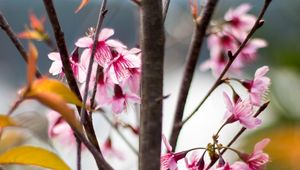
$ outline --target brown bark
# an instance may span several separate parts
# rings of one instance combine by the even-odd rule
[[[142,95],[140,129],[141,127],[139,143],[139,170],[159,170],[160,168],[161,137],[162,121],[163,76],[164,54],[164,40],[165,42],[163,23],[162,0],[141,0],[141,37],[142,59],[142,82],[141,91]]]

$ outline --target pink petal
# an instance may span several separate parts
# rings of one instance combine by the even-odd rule
[[[115,48],[127,48],[127,46],[126,46],[122,43],[121,42],[116,40],[110,39],[111,40],[107,40],[106,43],[108,46]]]
[[[83,51],[80,58],[80,62],[84,70],[87,70],[88,67],[91,54],[91,49],[88,48],[88,49],[83,50]]]
[[[93,43],[93,42],[92,38],[88,37],[84,37],[79,39],[78,39],[76,43],[74,44],[78,47],[85,48],[91,47]]]
[[[61,73],[62,71],[62,65],[61,61],[56,61],[52,63],[50,68],[49,69],[49,73],[51,73],[53,75],[57,75]]]
[[[252,8],[250,4],[246,3],[245,3],[243,4],[242,4],[235,9],[234,8],[234,12],[233,12],[235,16],[239,16],[245,14],[246,13]]]
[[[140,68],[141,66],[141,60],[138,56],[134,55],[130,54],[132,55],[129,54],[129,55],[124,56],[124,59],[129,60],[132,65],[128,68]]]
[[[121,113],[124,109],[125,99],[123,98],[119,98],[117,99],[113,99],[112,104],[112,109],[114,113]]]
[[[140,101],[140,97],[137,95],[136,94],[127,92],[126,96],[126,100],[127,99],[134,103],[138,103],[139,105]]]
[[[255,75],[255,77],[262,77],[269,71],[269,67],[267,66],[262,66],[264,67],[260,67],[260,68],[256,70]]]
[[[256,144],[254,148],[254,152],[257,151],[263,150],[270,141],[270,139],[268,138],[266,138]]]
[[[57,61],[58,59],[60,61],[61,60],[60,55],[58,52],[52,52],[48,54],[48,58],[53,61]]]
[[[114,35],[114,30],[109,28],[103,28],[100,33],[98,39],[98,41],[105,41],[106,40],[113,35]]]
[[[224,99],[226,106],[229,111],[232,111],[233,109],[233,102],[232,104],[231,100],[228,95],[224,92],[223,93]]]
[[[166,138],[164,134],[162,134],[162,139],[168,151],[168,152],[172,152],[172,147]]]

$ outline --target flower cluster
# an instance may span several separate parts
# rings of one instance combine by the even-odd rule
[[[262,151],[270,141],[270,139],[266,138],[256,144],[252,153],[248,154],[232,149],[239,157],[242,161],[237,161],[231,164],[228,162],[224,161],[221,156],[218,164],[216,168],[212,167],[212,168],[207,167],[210,166],[204,162],[203,155],[200,153],[202,152],[194,151],[188,156],[189,151],[197,149],[197,148],[184,151],[176,153],[170,151],[161,157],[161,170],[179,170],[177,162],[183,159],[188,170],[204,170],[208,168],[211,170],[259,170],[263,168],[267,164],[269,160],[269,155]],[[170,149],[169,144],[164,137],[163,140],[168,150]]]
[[[256,19],[255,15],[247,14],[247,13],[252,7],[248,4],[243,4],[235,9],[231,9],[226,13],[224,17],[224,21],[220,25],[212,26],[210,34],[208,37],[208,46],[210,53],[210,58],[200,66],[201,70],[211,69],[215,75],[219,75],[222,71],[229,60],[229,58],[227,55],[228,51],[235,52],[243,41],[254,24]],[[255,38],[249,41],[243,49],[230,68],[230,71],[234,73],[239,73],[242,68],[247,64],[253,61],[257,58],[257,50],[267,46],[266,40]]]
[[[139,103],[140,99],[139,95],[139,91],[141,59],[141,50],[137,48],[128,49],[124,44],[116,40],[110,38],[114,33],[114,29],[103,28],[99,35],[97,44],[95,50],[95,62],[93,66],[92,74],[89,89],[92,90],[95,82],[97,83],[97,92],[95,100],[99,106],[111,105],[113,113],[120,113],[124,111],[128,102]],[[69,58],[75,78],[77,78],[78,82],[82,84],[82,90],[86,85],[85,81],[93,46],[93,39],[88,35],[77,40],[75,49],[72,53]],[[48,56],[53,62],[49,70],[52,75],[60,75],[60,78],[64,76],[62,68],[62,62],[60,58],[60,54],[57,52],[51,52]],[[83,49],[81,56],[79,58],[79,48]],[[96,82],[97,73],[100,79]],[[101,69],[97,69],[98,65]]]
[[[137,48],[128,49],[124,44],[119,41],[110,38],[114,33],[114,29],[105,28],[101,30],[99,35],[95,50],[94,61],[92,68],[91,77],[89,85],[89,95],[92,92],[95,84],[97,89],[95,96],[96,108],[110,106],[113,113],[119,114],[126,110],[128,102],[136,103],[140,102],[139,92],[141,68],[141,50]],[[76,46],[72,53],[70,54],[69,59],[73,73],[76,79],[81,86],[81,92],[84,93],[84,90],[87,85],[86,80],[90,60],[93,48],[93,38],[92,40],[93,32],[89,35],[81,38],[76,41],[75,46]],[[49,117],[50,124],[49,131],[49,136],[62,142],[65,141],[69,144],[75,144],[75,139],[72,130],[66,122],[56,113],[50,112]],[[65,76],[60,54],[57,52],[52,52],[47,55],[52,62],[49,72],[53,75],[62,78]],[[112,148],[111,140],[110,136],[103,145],[104,154],[110,155],[114,155],[118,158],[123,159],[122,155],[119,151]]]
[[[269,88],[271,82],[270,78],[266,76],[269,70],[269,66],[264,66],[257,69],[252,80],[243,80],[235,78],[223,77],[219,84],[224,83],[230,86],[233,92],[232,99],[225,91],[223,94],[226,106],[225,121],[216,134],[212,136],[213,142],[208,144],[206,148],[195,148],[179,152],[174,152],[165,137],[163,135],[163,141],[167,149],[167,153],[161,156],[161,170],[179,170],[178,162],[184,159],[186,165],[186,169],[193,170],[202,170],[206,169],[215,170],[259,170],[263,168],[269,160],[269,155],[263,152],[263,148],[269,143],[270,139],[264,139],[256,144],[253,152],[250,154],[243,153],[235,149],[228,147],[224,147],[218,140],[222,128],[229,124],[237,122],[245,128],[250,129],[257,128],[262,122],[255,114],[260,112],[264,106],[264,97]],[[212,69],[213,73],[217,76],[221,73],[229,61],[231,56],[227,56],[228,52],[235,52],[240,46],[256,21],[256,17],[247,13],[251,7],[249,4],[243,4],[235,9],[231,9],[225,14],[224,21],[221,25],[213,25],[210,30],[211,31],[208,37],[208,46],[210,50],[210,59],[201,65],[201,69]],[[268,45],[263,39],[250,39],[230,66],[229,71],[235,73],[240,73],[241,69],[247,64],[255,60],[257,56],[257,50]],[[231,164],[224,159],[221,153],[223,149],[228,149],[234,152],[239,156],[240,160]],[[242,99],[232,86],[231,81],[238,81],[248,92],[246,99]],[[218,165],[214,167],[207,163],[204,158],[207,152],[212,162],[218,161]],[[200,149],[206,150],[203,152],[195,151]],[[191,154],[188,153],[193,150]]]

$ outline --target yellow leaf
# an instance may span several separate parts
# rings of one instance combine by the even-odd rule
[[[61,114],[64,120],[72,127],[76,129],[81,133],[82,131],[82,127],[79,121],[76,117],[74,111],[70,108],[62,97],[56,94],[49,92],[40,92],[42,93],[38,93],[33,96],[31,97],[35,99],[36,99],[43,104],[52,109],[56,111]]]
[[[35,95],[40,93],[47,92],[55,94],[63,98],[66,102],[77,105],[78,106],[82,106],[82,104],[80,100],[77,97],[66,85],[59,81],[54,79],[42,78],[40,79],[38,79],[33,82],[30,87],[30,91],[27,93],[26,94],[27,97],[35,96]]]
[[[42,41],[46,39],[47,37],[46,35],[48,34],[41,33],[35,30],[25,30],[25,31],[18,34],[18,37],[24,39],[30,39],[38,41]]]
[[[35,147],[29,146],[20,146],[22,147],[17,147],[10,150],[0,155],[0,164],[14,164],[29,165],[33,165],[45,168],[56,170],[71,170],[71,168],[61,159],[55,154],[42,148]]]
[[[27,78],[28,84],[31,84],[33,81],[35,77],[36,69],[36,63],[38,55],[38,51],[34,44],[30,42],[29,44],[29,48],[27,56],[28,56],[28,65]]]
[[[78,12],[85,6],[88,4],[89,0],[82,0],[80,5],[79,6],[76,10],[75,12],[77,13]]]
[[[0,115],[0,128],[11,126],[16,126],[16,123],[8,116],[4,115]]]

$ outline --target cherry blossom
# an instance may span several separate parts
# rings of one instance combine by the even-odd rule
[[[124,93],[122,89],[119,85],[116,84],[114,87],[114,95],[110,101],[109,103],[111,103],[113,112],[116,113],[121,113],[125,108],[127,103],[130,102],[136,103],[140,103],[140,97],[135,94],[130,92],[126,92]]]
[[[249,170],[261,170],[266,164],[269,160],[269,155],[263,152],[263,150],[270,141],[270,139],[266,138],[262,140],[255,145],[254,150],[251,154],[241,154],[240,157],[244,162],[246,162],[249,167]]]
[[[118,84],[123,81],[127,79],[131,76],[132,72],[129,71],[136,71],[132,69],[136,69],[140,68],[141,64],[141,60],[137,53],[140,53],[140,49],[134,48],[128,51],[126,49],[118,48],[114,51],[112,51],[113,57],[112,61],[109,64],[106,70],[106,71],[108,75],[115,84]]]
[[[71,66],[73,73],[77,80],[81,83],[85,81],[86,73],[86,72],[83,67],[79,62],[79,59],[78,48],[75,48],[75,49],[72,53],[70,58],[69,58]],[[60,54],[57,52],[52,52],[48,54],[48,58],[53,61],[49,69],[49,73],[50,73],[55,76],[56,75],[60,75],[58,76],[63,77],[64,75],[62,68],[63,67]]]
[[[224,166],[216,168],[215,170],[250,170],[248,166],[248,165],[243,162],[238,161],[236,162],[235,163],[231,165],[227,162]]]
[[[119,158],[117,159],[123,160],[125,159],[123,153],[119,150],[114,147],[113,148],[112,141],[111,137],[108,137],[105,141],[102,148],[102,151],[105,156],[114,157]]]
[[[256,20],[256,18],[254,15],[248,14],[246,13],[251,9],[251,5],[246,3],[242,4],[234,9],[229,9],[224,16],[225,21],[227,21],[227,25],[225,26],[229,26],[229,31],[230,29],[232,33],[237,36],[242,34],[250,30],[253,26]]]
[[[182,159],[186,156],[187,152],[183,151],[183,152],[174,153],[172,150],[172,146],[169,143],[164,135],[162,135],[162,139],[164,144],[165,144],[167,151],[167,153],[162,155],[160,159],[161,165],[160,170],[178,170],[177,161],[181,160]]]
[[[101,30],[101,31],[98,38],[98,43],[96,47],[95,57],[95,61],[100,65],[104,67],[111,61],[112,57],[110,49],[110,47],[117,48],[125,48],[127,47],[120,42],[112,39],[108,39],[114,34],[114,30],[112,29],[105,28]],[[90,56],[91,56],[93,45],[93,40],[92,38],[87,36],[88,37],[83,37],[77,40],[78,41],[74,44],[78,47],[85,48],[81,56],[82,59],[85,60],[89,61]]]
[[[244,81],[243,84],[248,90],[249,92],[251,104],[256,105],[254,106],[259,106],[261,102],[262,98],[265,93],[269,88],[271,82],[270,78],[265,76],[269,70],[269,68],[268,66],[264,66],[257,69],[254,76],[254,79],[249,81]]]
[[[56,139],[61,143],[67,146],[71,144],[71,145],[75,145],[76,143],[76,142],[73,131],[66,121],[62,118],[60,114],[54,111],[50,111],[47,115],[49,121],[48,134],[50,138],[55,139]]]
[[[227,108],[226,115],[225,115],[227,119],[226,123],[232,123],[238,121],[246,128],[247,128],[251,129],[256,127],[261,124],[261,120],[257,118],[253,117],[253,107],[250,102],[249,100],[243,100],[245,101],[239,100],[235,103],[232,102],[227,94],[224,92],[223,94]]]
[[[235,38],[231,35],[225,32],[213,34],[208,37],[208,47],[210,51],[210,59],[209,59],[203,63],[200,67],[201,70],[204,71],[211,68],[215,76],[218,76],[222,71],[229,60],[230,59],[226,56],[228,51],[234,51],[238,48],[238,44]],[[243,64],[240,60],[236,60],[232,65],[229,70],[232,72],[238,73],[243,66]]]
[[[200,156],[199,152],[195,151],[188,157],[190,158],[186,158],[185,156],[185,160],[186,168],[189,170],[202,170],[204,167],[204,163],[203,165],[199,164],[201,165],[198,164],[200,159],[201,159],[201,154]]]

